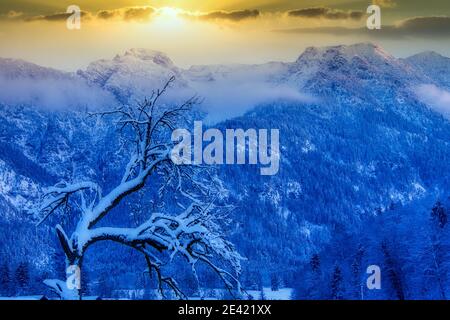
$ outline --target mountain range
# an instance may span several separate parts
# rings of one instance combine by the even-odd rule
[[[123,161],[122,156],[114,145],[118,140],[117,134],[106,121],[87,117],[86,111],[136,102],[164,84],[170,76],[177,78],[166,101],[178,101],[196,93],[205,98],[202,108],[210,125],[219,128],[276,128],[280,130],[281,162],[279,175],[271,177],[260,176],[257,166],[222,166],[217,169],[229,192],[228,200],[236,206],[229,232],[230,237],[246,260],[242,279],[247,288],[277,280],[287,286],[305,288],[311,287],[310,262],[316,254],[322,261],[322,282],[331,283],[337,266],[345,277],[352,278],[354,261],[363,247],[366,260],[399,273],[408,269],[413,275],[410,283],[403,279],[402,293],[391,276],[386,278],[388,291],[373,293],[373,298],[433,298],[438,294],[430,288],[430,278],[420,276],[421,268],[411,268],[411,257],[416,250],[423,257],[424,230],[417,231],[415,245],[404,252],[408,239],[403,237],[406,230],[428,223],[433,206],[440,200],[445,207],[450,193],[450,124],[447,115],[445,95],[450,91],[450,59],[433,52],[420,53],[405,59],[396,58],[377,45],[363,43],[353,45],[306,49],[295,62],[273,62],[257,65],[208,65],[179,68],[164,53],[142,49],[132,49],[112,59],[93,62],[85,69],[73,73],[60,71],[13,59],[0,59],[0,159],[0,258],[11,259],[15,265],[25,258],[37,272],[56,272],[52,257],[57,256],[59,250],[50,224],[36,230],[30,213],[43,188],[62,180],[93,179],[106,188],[119,176]],[[299,296],[320,294],[320,298],[328,298],[328,284],[321,286],[321,293],[304,290]],[[355,290],[350,280],[342,289],[344,297],[353,297]],[[125,257],[108,263],[121,270],[127,270]],[[103,262],[109,254],[100,249],[91,254]],[[101,270],[103,265],[94,265],[92,271]],[[124,280],[117,275],[118,283],[124,287]],[[442,269],[450,260],[445,258]],[[119,217],[117,223],[126,221]]]

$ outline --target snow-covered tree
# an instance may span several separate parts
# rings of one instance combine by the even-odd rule
[[[65,254],[67,267],[75,266],[82,270],[83,257],[90,246],[101,241],[112,241],[129,247],[141,253],[146,261],[149,274],[156,274],[160,293],[164,298],[168,288],[177,298],[186,298],[175,279],[165,273],[165,267],[177,257],[182,256],[190,265],[194,276],[198,280],[196,269],[198,263],[206,264],[218,275],[230,292],[240,292],[239,276],[241,256],[236,252],[233,245],[223,237],[222,227],[230,207],[216,204],[223,190],[216,177],[200,166],[177,165],[171,161],[171,151],[174,145],[171,139],[172,131],[185,119],[184,115],[200,100],[194,96],[181,104],[174,106],[162,103],[161,99],[175,79],[171,78],[161,90],[154,91],[151,96],[135,106],[124,106],[117,109],[91,114],[100,117],[113,117],[116,126],[126,144],[119,149],[128,151],[128,163],[125,167],[121,180],[105,194],[99,184],[92,181],[75,181],[71,183],[62,182],[48,189],[44,195],[39,210],[40,225],[51,215],[57,212],[64,215],[64,209],[68,206],[79,212],[79,219],[70,237],[61,225],[57,225],[56,230],[58,238]],[[143,212],[146,217],[139,225],[131,227],[111,227],[99,226],[100,222],[115,208],[150,184],[153,190],[158,190],[159,200],[167,193],[173,196],[172,212],[160,212],[161,207],[154,205],[155,211]],[[81,299],[81,290],[68,288],[67,281],[57,280],[47,280],[44,282],[64,299]]]

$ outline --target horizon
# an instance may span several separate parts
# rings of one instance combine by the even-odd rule
[[[434,53],[446,58],[450,58],[450,55],[442,54],[444,53],[432,49],[415,52],[405,56],[398,56],[387,50],[382,46],[374,42],[357,42],[350,44],[315,46],[308,47],[299,52],[295,58],[290,60],[270,60],[257,63],[221,63],[199,64],[195,64],[184,66],[178,64],[168,53],[150,48],[137,47],[129,48],[121,52],[116,53],[110,58],[105,57],[93,60],[83,67],[81,67],[71,70],[64,69],[49,65],[40,64],[30,60],[9,56],[0,56],[0,59],[9,59],[17,61],[21,61],[34,64],[41,67],[47,68],[70,73],[75,73],[78,71],[84,70],[92,63],[104,60],[109,61],[113,60],[115,56],[123,56],[128,52],[134,50],[144,50],[150,52],[160,53],[163,54],[171,60],[177,68],[185,70],[198,66],[237,66],[241,65],[245,66],[258,65],[263,65],[273,63],[294,63],[308,48],[319,48],[319,49],[345,46],[349,47],[359,45],[366,45],[370,44],[381,47],[397,59],[403,59],[420,54],[429,53]]]

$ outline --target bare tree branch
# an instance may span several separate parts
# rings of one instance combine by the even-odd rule
[[[69,238],[61,226],[56,227],[57,235],[66,256],[67,263],[80,267],[86,250],[94,243],[102,241],[113,241],[132,248],[143,254],[147,264],[149,274],[156,272],[161,295],[165,297],[164,287],[171,289],[180,300],[186,298],[175,279],[164,275],[163,268],[177,256],[185,258],[191,266],[197,280],[196,263],[201,262],[210,267],[222,280],[229,291],[236,287],[240,291],[239,277],[241,257],[230,243],[224,239],[220,225],[223,210],[231,208],[215,206],[215,199],[222,190],[214,186],[215,180],[209,173],[204,177],[199,173],[204,172],[204,168],[197,166],[174,165],[169,155],[174,144],[167,140],[185,113],[200,101],[196,95],[179,106],[167,106],[159,104],[160,99],[176,79],[172,76],[161,90],[154,91],[151,97],[134,106],[124,106],[118,109],[88,114],[89,116],[112,117],[119,133],[127,138],[131,135],[130,144],[124,148],[129,150],[129,157],[120,182],[105,195],[97,184],[92,182],[80,182],[71,184],[61,183],[47,190],[44,195],[39,211],[41,217],[38,224],[43,223],[52,214],[71,204],[80,211],[80,217],[75,229]],[[180,212],[163,213],[150,211],[149,218],[139,225],[131,228],[113,227],[96,227],[96,225],[127,197],[141,190],[146,186],[148,178],[156,172],[164,178],[158,193],[161,200],[166,191],[172,188]],[[68,298],[81,297],[79,292],[67,291],[62,280],[49,280],[45,282],[57,293]],[[169,258],[167,262],[163,262],[157,255],[164,255]],[[228,271],[220,265],[225,265],[233,271]]]

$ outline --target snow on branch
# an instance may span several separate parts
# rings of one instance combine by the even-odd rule
[[[59,224],[56,228],[57,235],[66,256],[67,265],[81,267],[84,255],[89,246],[99,241],[113,241],[132,248],[143,254],[150,273],[155,272],[159,283],[160,292],[164,296],[165,289],[171,289],[180,299],[185,297],[175,279],[164,275],[164,267],[172,262],[176,256],[181,256],[191,265],[194,276],[198,279],[196,269],[197,263],[202,263],[210,267],[222,280],[228,290],[240,289],[238,277],[242,258],[236,251],[233,245],[224,238],[222,228],[225,223],[225,216],[231,206],[218,206],[214,201],[224,193],[223,188],[217,177],[201,167],[181,165],[176,165],[171,161],[170,152],[173,145],[170,138],[172,132],[192,107],[200,102],[198,98],[194,96],[180,105],[170,106],[158,103],[175,79],[171,77],[162,89],[153,92],[149,98],[134,106],[123,106],[117,109],[91,114],[89,116],[112,117],[119,133],[130,141],[126,149],[129,153],[128,160],[121,178],[117,185],[104,195],[99,185],[93,182],[61,183],[46,190],[39,211],[41,216],[39,224],[43,223],[52,214],[70,205],[80,212],[79,219],[70,237]],[[151,187],[159,192],[156,201],[163,202],[164,194],[169,193],[173,198],[173,205],[164,210],[171,212],[154,212],[143,206],[139,209],[149,217],[135,227],[98,227],[97,224],[115,208],[124,199],[142,190],[155,173],[159,179],[152,179]],[[81,292],[68,292],[64,286],[64,282],[57,280],[49,280],[45,282],[56,292],[64,297],[81,298]]]
[[[85,210],[86,208],[85,198],[82,193],[83,191],[90,190],[96,193],[96,195],[99,199],[101,196],[101,188],[96,184],[92,182],[82,182],[68,185],[63,182],[47,189],[43,195],[43,200],[40,207],[37,211],[37,214],[43,214],[43,216],[36,225],[42,224],[48,217],[58,209],[64,206],[68,206],[69,197],[75,194],[80,193],[80,198]]]

